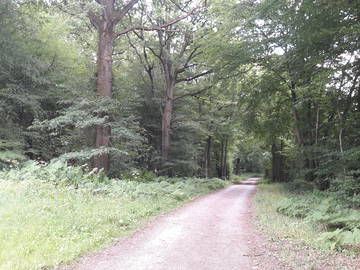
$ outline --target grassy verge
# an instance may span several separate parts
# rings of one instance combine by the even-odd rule
[[[280,214],[277,210],[277,206],[280,201],[289,197],[289,194],[281,184],[262,184],[258,186],[258,191],[256,195],[256,214],[260,224],[268,235],[276,237],[289,238],[314,246],[319,247],[319,244],[316,240],[319,234],[319,230],[317,227],[302,219],[287,216]]]
[[[268,235],[282,238],[286,238],[297,243],[302,243],[312,247],[319,248],[323,250],[336,251],[345,251],[353,254],[359,251],[360,238],[359,237],[360,214],[356,209],[351,209],[346,205],[339,202],[336,195],[330,192],[310,191],[299,193],[290,192],[286,185],[278,184],[263,184],[258,186],[258,191],[256,197],[256,213],[261,226]]]
[[[225,185],[224,181],[213,179],[173,179],[147,183],[121,180],[109,180],[103,184],[91,184],[72,185],[50,182],[41,179],[32,178],[19,181],[4,179],[4,174],[0,175],[0,270],[15,270],[48,269],[59,264],[69,262],[80,255],[100,248],[108,244],[116,238],[128,234],[141,225],[143,221],[172,209],[198,196],[219,188]]]

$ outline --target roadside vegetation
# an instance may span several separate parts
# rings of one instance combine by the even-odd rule
[[[264,184],[259,185],[258,192],[256,196],[256,209],[260,224],[268,234],[300,243],[325,250],[343,252],[350,254],[358,254],[360,251],[360,213],[359,209],[360,195],[348,196],[343,196],[343,189],[338,190],[320,191],[311,186],[309,183],[302,181],[294,181],[290,183]]]
[[[145,220],[170,210],[198,196],[223,187],[227,184],[224,180],[212,179],[176,178],[156,177],[152,174],[135,172],[124,179],[111,179],[102,174],[95,174],[79,167],[73,168],[61,162],[54,162],[47,166],[40,165],[34,162],[29,162],[20,168],[0,173],[0,270],[18,270],[45,269],[63,263],[69,262],[80,255],[100,248],[117,238],[128,234],[142,224]]]

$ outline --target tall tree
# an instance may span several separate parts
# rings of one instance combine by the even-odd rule
[[[157,0],[153,2],[154,12],[148,17],[151,23],[160,29],[156,31],[156,35],[151,38],[157,42],[146,42],[144,54],[148,49],[158,59],[162,69],[164,86],[164,95],[163,106],[161,116],[161,157],[164,164],[167,162],[171,147],[171,127],[174,107],[174,103],[178,100],[187,96],[196,95],[208,89],[200,89],[182,94],[177,94],[176,86],[182,83],[190,83],[204,76],[209,75],[212,71],[207,69],[196,62],[198,56],[202,53],[201,48],[195,39],[195,33],[197,28],[203,26],[205,21],[204,14],[204,7],[196,6],[190,1],[178,1],[175,6],[171,2],[164,0]],[[190,15],[183,23],[170,27],[168,31],[161,31],[161,25],[164,25],[168,17],[178,17],[180,12],[185,12]],[[140,33],[139,38],[145,41],[144,33]],[[193,12],[196,7],[196,13]]]
[[[141,0],[131,0],[127,3],[115,0],[95,0],[96,4],[92,1],[87,1],[84,3],[80,3],[81,8],[86,11],[87,16],[90,21],[92,26],[96,29],[98,37],[97,52],[97,63],[96,76],[97,94],[101,97],[112,99],[113,71],[113,62],[114,42],[120,37],[132,31],[137,30],[151,31],[155,30],[160,31],[164,31],[169,27],[187,17],[189,13],[162,24],[154,26],[144,26],[141,21],[138,25],[131,22],[136,16],[136,12],[135,7]],[[110,167],[109,153],[107,149],[111,144],[111,126],[107,123],[96,126],[96,134],[95,147],[99,149],[99,154],[94,157],[93,162],[95,168],[102,169],[108,174]]]

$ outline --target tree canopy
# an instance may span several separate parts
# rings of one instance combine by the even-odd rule
[[[314,183],[321,189],[328,189],[335,180],[344,177],[359,182],[360,168],[360,93],[359,89],[360,61],[360,31],[359,4],[355,1],[316,0],[204,1],[175,0],[129,1],[108,0],[82,1],[20,1],[4,0],[0,4],[0,166],[5,169],[30,159],[46,161],[63,158],[70,165],[86,164],[112,175],[120,176],[135,169],[149,170],[159,175],[227,178],[245,171],[263,172],[274,181],[289,181],[300,178]]]

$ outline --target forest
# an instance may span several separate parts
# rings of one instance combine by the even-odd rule
[[[360,252],[360,2],[350,0],[162,0],[0,0],[0,246],[5,246],[9,253],[0,250],[0,269],[51,269],[40,267],[56,266],[110,242],[118,233],[118,227],[134,230],[138,221],[170,210],[202,194],[242,181],[244,174],[262,175],[266,182],[259,192],[279,194],[273,204],[276,215],[308,221],[321,229],[321,238],[328,249],[335,251],[348,250]],[[61,205],[79,205],[72,214],[83,220],[77,221],[61,212],[42,217],[57,225],[53,239],[49,236],[55,229],[49,225],[48,237],[37,237],[39,215],[27,228],[24,213],[45,207],[52,208]],[[8,240],[33,234],[53,257],[37,254],[31,257],[33,246],[21,246]],[[78,234],[78,241],[68,237],[68,249],[61,258],[57,255],[59,246],[64,245],[57,237],[72,227]],[[113,198],[125,199],[127,221],[117,209]],[[105,223],[97,223],[94,212],[108,212]],[[10,226],[24,227],[24,235],[19,237],[14,230],[8,238]],[[12,249],[23,257],[17,261],[8,261]],[[92,234],[85,229],[96,223]],[[87,242],[88,234],[95,235],[91,243]]]

